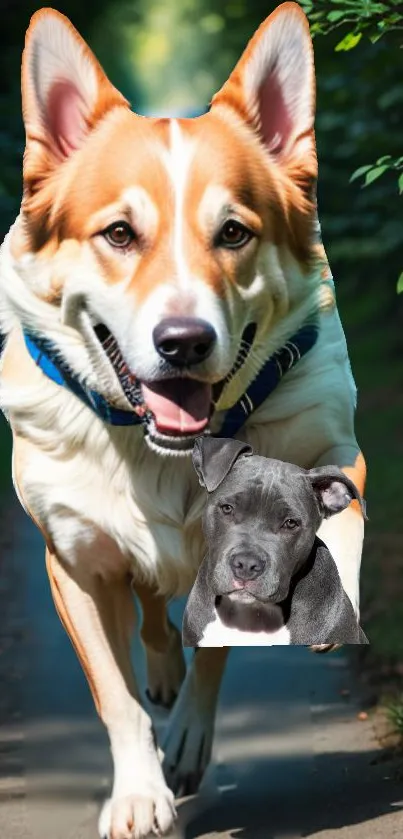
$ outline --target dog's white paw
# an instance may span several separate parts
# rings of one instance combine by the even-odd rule
[[[159,651],[144,643],[146,655],[148,680],[147,697],[153,703],[171,709],[178,695],[186,673],[186,665],[183,653],[181,635],[179,630],[171,623],[169,627],[170,634],[169,643],[166,651]]]
[[[167,833],[171,828],[176,816],[173,793],[166,787],[149,789],[148,794],[134,793],[130,795],[113,799],[107,800],[104,805],[99,819],[98,828],[101,839],[144,839],[151,834],[159,836]]]
[[[163,769],[167,782],[177,797],[194,794],[197,790],[210,761],[213,741],[215,708],[201,707],[194,693],[194,687],[190,670],[171,716],[169,727],[163,745],[164,756]]]

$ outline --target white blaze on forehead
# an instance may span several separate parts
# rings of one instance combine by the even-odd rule
[[[170,148],[168,153],[165,157],[165,164],[172,182],[174,190],[175,202],[173,232],[173,249],[178,281],[183,286],[188,286],[190,279],[190,272],[186,263],[184,245],[184,229],[185,225],[184,212],[184,199],[188,183],[188,179],[191,161],[194,153],[194,144],[183,136],[177,120],[171,119],[170,124]]]

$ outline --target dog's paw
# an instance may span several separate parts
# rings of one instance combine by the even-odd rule
[[[192,795],[197,791],[210,760],[211,756],[214,728],[214,709],[202,709],[194,696],[190,670],[173,712],[163,746],[164,755],[163,768],[166,780],[170,787],[177,797]]]
[[[176,815],[173,795],[167,787],[150,790],[149,794],[134,794],[114,799],[107,800],[104,805],[99,819],[98,828],[101,839],[144,839],[151,834],[159,836],[164,835],[172,828]]]
[[[149,700],[154,704],[160,705],[168,709],[172,707],[178,695],[186,673],[186,665],[183,653],[181,635],[179,631],[174,625],[169,624],[169,641],[167,649],[163,651],[157,650],[144,643],[146,653],[147,665],[147,681],[148,687],[146,693]]]
[[[313,645],[310,647],[311,651],[312,651],[316,653],[323,653],[332,652],[337,650],[341,648],[343,646],[340,644],[324,644],[320,645]]]

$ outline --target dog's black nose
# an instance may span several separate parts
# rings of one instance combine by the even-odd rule
[[[253,555],[248,555],[243,552],[239,554],[232,556],[230,560],[230,565],[235,579],[242,581],[250,581],[255,579],[262,575],[266,564],[265,561]]]
[[[155,328],[153,332],[153,339],[155,347],[160,356],[174,366],[183,367],[197,364],[203,362],[212,353],[217,337],[214,328],[207,322],[199,318],[177,317],[163,319]]]

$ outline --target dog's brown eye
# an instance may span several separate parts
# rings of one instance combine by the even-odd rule
[[[219,246],[229,248],[240,248],[247,244],[254,235],[246,227],[236,220],[228,220],[223,226],[217,238],[216,244]]]
[[[224,515],[228,515],[232,513],[233,509],[233,507],[229,504],[222,504],[221,507],[221,511],[222,511]]]
[[[110,225],[103,233],[104,236],[108,243],[117,248],[126,248],[131,244],[135,237],[133,230],[127,222],[122,221]]]
[[[292,530],[296,529],[299,525],[299,523],[297,520],[290,518],[285,521],[282,526],[283,529]]]

